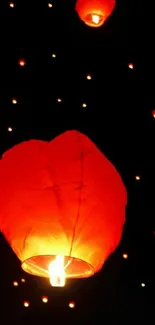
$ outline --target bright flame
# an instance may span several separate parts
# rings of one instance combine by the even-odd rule
[[[99,24],[100,18],[98,15],[93,14],[92,17],[93,24],[94,22],[97,26]]]
[[[50,263],[49,268],[49,272],[50,282],[52,286],[57,287],[61,287],[65,286],[66,275],[64,269],[64,256],[57,256],[55,260],[54,261]]]

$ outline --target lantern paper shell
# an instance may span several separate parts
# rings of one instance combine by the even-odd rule
[[[68,278],[74,278],[89,277],[101,269],[106,259],[116,248],[120,240],[125,217],[126,191],[118,172],[108,160],[98,149],[88,137],[76,131],[68,131],[49,142],[37,140],[31,140],[17,145],[5,153],[0,161],[0,228],[15,253],[22,262],[22,268],[30,274],[48,277],[48,265],[58,255],[65,256],[65,262],[69,264],[65,271]]]
[[[91,27],[99,27],[104,24],[107,19],[112,13],[115,7],[116,1],[114,0],[77,0],[76,6],[76,10],[81,20],[85,22],[85,24]]]

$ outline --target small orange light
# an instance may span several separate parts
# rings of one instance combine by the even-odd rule
[[[128,254],[124,253],[126,254],[123,254],[123,258],[126,259],[128,258]]]
[[[29,307],[30,304],[29,301],[24,301],[23,305],[25,306],[23,307]]]
[[[25,279],[23,277],[21,280],[22,283],[25,283]]]
[[[15,4],[14,6],[14,2],[10,2],[9,5],[11,8],[14,8]]]
[[[69,306],[70,308],[74,308],[75,307],[75,303],[76,302],[73,301],[69,302]]]
[[[92,79],[91,75],[88,75],[86,76],[87,80],[91,80]]]
[[[140,180],[140,176],[138,175],[136,175],[135,178],[136,180]]]
[[[8,132],[12,132],[12,128],[10,127],[8,127]]]
[[[13,286],[18,286],[18,282],[16,281],[14,281],[13,284]]]
[[[87,106],[86,102],[85,104],[84,102],[82,105],[83,108],[86,108]]]
[[[51,8],[54,6],[50,3],[48,3],[48,7]]]
[[[49,302],[48,301],[48,297],[47,296],[43,296],[42,298],[42,302],[45,303]]]
[[[129,63],[128,66],[130,69],[134,69],[134,67],[133,63]]]
[[[12,104],[17,104],[17,101],[14,97],[12,100]]]
[[[59,102],[62,102],[61,98],[59,98],[58,97],[57,102],[61,103]]]
[[[52,58],[56,58],[56,54],[54,52],[52,55]]]
[[[155,110],[153,110],[152,113],[153,118],[155,118]]]
[[[21,67],[22,65],[22,67],[26,65],[26,61],[24,59],[20,59],[18,62]]]

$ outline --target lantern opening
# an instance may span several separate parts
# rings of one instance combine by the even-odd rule
[[[93,13],[87,14],[87,16],[85,18],[85,23],[89,26],[93,27],[97,27],[101,26],[104,22],[105,18],[104,15],[103,15],[100,13],[95,12]]]
[[[21,266],[24,271],[30,274],[38,276],[43,277],[49,278],[52,286],[63,287],[65,284],[67,278],[84,278],[92,276],[94,273],[94,269],[90,264],[83,260],[74,257],[57,255],[39,255],[41,256],[37,256],[31,257],[24,261]]]
[[[99,24],[100,20],[100,16],[98,15],[92,15],[92,20],[97,26]]]
[[[52,286],[61,287],[65,286],[65,278],[66,280],[65,268],[66,266],[64,264],[64,256],[56,256],[55,260],[50,263],[49,266],[49,274],[50,282]]]

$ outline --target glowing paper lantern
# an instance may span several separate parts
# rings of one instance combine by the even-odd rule
[[[75,307],[75,303],[76,302],[73,301],[69,302],[69,306],[70,308],[74,308]]]
[[[152,115],[155,119],[155,110],[152,111]]]
[[[37,140],[31,140],[17,145],[5,153],[0,161],[0,229],[15,253],[21,261],[23,270],[31,274],[44,277],[49,277],[52,286],[65,286],[65,278],[77,278],[88,277],[99,271],[107,258],[115,249],[120,241],[124,220],[126,201],[126,191],[118,172],[108,160],[86,136],[76,131],[68,131],[49,142]]]
[[[76,6],[76,10],[81,20],[85,22],[85,24],[91,27],[99,27],[104,24],[107,19],[112,13],[115,7],[116,0],[77,0]]]

